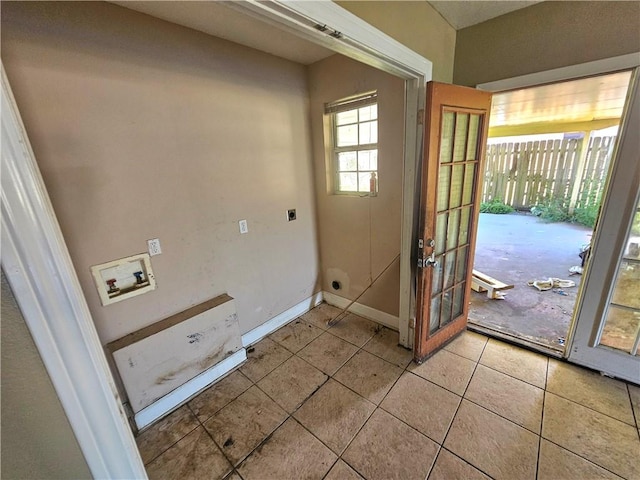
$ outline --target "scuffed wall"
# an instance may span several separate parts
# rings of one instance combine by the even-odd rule
[[[2,59],[101,340],[103,344],[225,292],[235,298],[242,334],[311,296],[319,287],[306,71],[303,66],[114,5],[95,2],[9,2],[2,5]],[[162,254],[151,258],[158,287],[155,291],[105,307],[101,306],[90,272],[90,266],[146,251],[150,238],[160,238]],[[239,235],[238,220],[248,220],[249,234]],[[297,208],[297,221],[287,222],[285,210]]]

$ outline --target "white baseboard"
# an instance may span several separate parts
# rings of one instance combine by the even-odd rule
[[[387,327],[397,331],[399,330],[399,317],[387,313],[356,302],[348,310],[348,311],[381,324]],[[344,308],[351,302],[350,300],[339,296],[329,292],[324,291],[322,293],[324,301],[329,304],[339,308]]]
[[[323,293],[319,292],[295,305],[284,312],[269,320],[257,327],[242,335],[242,345],[246,347],[255,343],[301,315],[307,312],[322,302],[323,298]]]
[[[246,350],[243,348],[198,375],[184,384],[159,399],[155,402],[136,413],[134,417],[138,429],[144,428],[176,408],[218,379],[222,377],[246,360]]]

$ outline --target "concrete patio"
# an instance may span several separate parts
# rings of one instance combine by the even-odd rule
[[[507,215],[480,214],[474,268],[502,282],[515,285],[513,289],[505,291],[507,297],[503,300],[491,300],[483,293],[472,292],[469,319],[470,323],[484,327],[556,350],[561,350],[570,324],[581,280],[581,275],[569,276],[569,268],[581,262],[578,254],[582,245],[590,241],[592,230],[586,227],[565,223],[546,223],[531,214],[523,213],[515,213]],[[553,290],[539,291],[526,283],[531,280],[544,280],[550,277],[573,280],[577,286],[561,289],[567,295],[562,295]]]

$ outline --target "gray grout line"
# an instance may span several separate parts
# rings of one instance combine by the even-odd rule
[[[445,434],[442,440],[441,449],[443,448],[446,440],[449,434],[456,417],[457,417],[461,405],[465,395],[477,368],[479,364],[480,359],[488,343],[488,339],[487,339],[480,355],[475,363],[475,366],[463,393],[463,395],[457,395],[460,397],[460,401],[453,416]],[[428,474],[429,476],[435,465],[435,460]],[[478,467],[468,462],[467,462],[475,468],[481,471]],[[466,358],[459,355],[462,358]],[[449,353],[454,353],[453,351]],[[438,452],[439,457],[440,452]]]
[[[616,477],[624,480],[624,477],[621,476],[607,468],[582,455],[571,450],[549,439],[542,437],[545,441],[554,445],[563,450],[565,450],[570,453],[589,463],[602,469],[612,474]]]
[[[544,415],[546,395],[547,391],[546,390],[548,382],[549,368],[549,363],[547,358],[547,365],[545,379],[545,387],[543,391],[542,408],[540,423],[540,432],[538,436],[538,449],[536,463],[536,479],[538,479],[539,473],[540,461],[542,437],[543,429],[542,431],[544,420]]]

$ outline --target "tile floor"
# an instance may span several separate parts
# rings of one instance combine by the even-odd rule
[[[138,444],[150,478],[167,479],[201,478],[238,480],[269,479],[431,479],[640,479],[640,388],[467,331],[422,365],[411,363],[411,353],[397,345],[397,333],[351,314],[335,327],[327,330],[326,321],[339,311],[325,303],[254,345],[248,352],[249,360],[240,368],[138,436]]]

